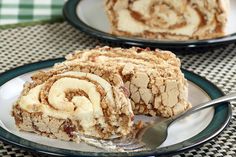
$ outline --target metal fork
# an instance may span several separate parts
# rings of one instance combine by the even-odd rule
[[[135,137],[131,136],[126,138],[127,139],[121,139],[117,138],[109,140],[96,140],[101,146],[104,149],[109,148],[106,150],[111,151],[142,151],[147,150],[154,149],[161,145],[166,139],[167,138],[168,128],[172,123],[178,119],[182,118],[196,112],[212,106],[216,106],[220,104],[219,103],[231,101],[236,99],[236,93],[232,93],[227,95],[195,106],[185,112],[182,113],[167,119],[157,120],[155,120],[151,123],[140,130],[138,132],[135,136]]]

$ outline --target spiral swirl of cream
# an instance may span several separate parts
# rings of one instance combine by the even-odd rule
[[[111,20],[116,28],[112,29],[116,34],[116,30],[130,34],[139,36],[139,34],[147,33],[148,35],[149,32],[156,33],[177,35],[189,37],[193,36],[203,37],[207,33],[211,32],[222,33],[226,20],[226,16],[224,10],[220,8],[221,3],[215,0],[202,1],[190,0],[191,1],[185,0],[132,0],[134,1],[125,0],[121,1],[117,0],[118,1],[108,2],[107,0],[108,10],[111,19],[114,14],[116,18]]]
[[[99,125],[102,128],[106,128],[108,124],[107,124],[102,106],[104,103],[111,108],[117,109],[117,105],[113,94],[116,94],[111,84],[104,79],[96,75],[88,73],[74,71],[72,72],[66,72],[55,76],[51,78],[44,83],[37,86],[29,90],[27,94],[22,96],[19,101],[21,108],[29,112],[41,112],[46,115],[58,118],[66,119],[67,118],[80,121],[80,125],[82,126],[84,131],[89,135],[94,135],[94,130],[95,125]],[[67,95],[69,90],[70,93],[72,90],[72,94],[69,99]],[[128,105],[130,105],[128,99],[127,100]],[[132,110],[131,113],[132,116]]]

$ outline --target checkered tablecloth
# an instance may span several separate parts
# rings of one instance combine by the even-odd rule
[[[0,0],[0,25],[9,24],[13,24],[17,23],[34,21],[43,20],[49,20],[62,17],[62,10],[65,0]]]

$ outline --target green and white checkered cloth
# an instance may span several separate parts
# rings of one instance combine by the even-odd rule
[[[13,24],[17,23],[34,21],[41,20],[48,20],[60,17],[62,17],[62,10],[65,0],[0,0],[0,25],[9,24]]]

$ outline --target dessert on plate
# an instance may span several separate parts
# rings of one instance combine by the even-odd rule
[[[229,14],[229,0],[160,0],[105,0],[105,6],[108,17],[111,24],[112,29],[112,33],[119,36],[127,36],[148,38],[155,39],[185,40],[194,39],[207,39],[219,37],[224,36],[225,32],[225,29]]]
[[[171,117],[188,109],[192,106],[187,99],[188,88],[187,87],[187,81],[182,73],[180,69],[180,61],[172,52],[159,50],[151,51],[150,49],[134,48],[126,49],[106,47],[99,47],[89,50],[83,50],[67,55],[65,61],[54,65],[50,70],[38,72],[32,76],[32,82],[27,82],[21,95],[13,107],[12,113],[15,120],[16,124],[20,130],[34,132],[48,137],[66,140],[77,140],[76,133],[102,139],[108,139],[114,136],[124,137],[135,130],[134,119],[134,115],[143,115],[167,117]]]

